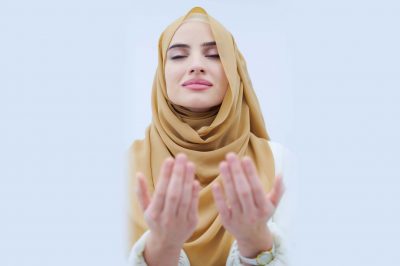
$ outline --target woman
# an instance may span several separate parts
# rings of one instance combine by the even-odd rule
[[[245,61],[237,47],[231,34],[202,8],[196,7],[167,27],[159,39],[159,62],[152,89],[152,109],[153,119],[143,140],[136,140],[130,149],[129,219],[129,233],[130,265],[241,265],[287,265],[287,258],[281,232],[273,221],[277,207],[284,192],[284,187],[277,162],[281,159],[282,147],[269,141],[260,107],[247,72]]]

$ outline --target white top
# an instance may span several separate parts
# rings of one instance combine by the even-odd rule
[[[298,188],[296,176],[297,168],[297,160],[293,153],[280,144],[276,142],[269,141],[270,146],[274,157],[275,165],[275,175],[282,174],[285,188],[285,192],[281,199],[277,209],[267,224],[270,230],[273,235],[276,253],[276,257],[267,265],[272,266],[286,266],[291,265],[291,261],[289,257],[289,250],[293,250],[294,246],[294,242],[293,238],[294,234],[294,225],[293,221],[297,210],[296,206],[297,198],[297,188]],[[147,235],[151,231],[147,230],[132,247],[128,261],[128,266],[147,266],[143,256]],[[239,251],[235,240],[232,245],[227,259],[226,266],[242,266],[239,257]],[[190,266],[189,260],[183,249],[181,249],[179,261],[179,266]]]

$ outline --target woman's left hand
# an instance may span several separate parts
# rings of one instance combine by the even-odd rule
[[[261,182],[259,178],[254,164],[251,158],[246,156],[241,160],[235,153],[231,152],[226,155],[226,160],[222,161],[219,166],[222,176],[224,189],[227,202],[226,202],[220,185],[216,182],[212,187],[213,193],[217,208],[220,214],[222,224],[237,240],[240,251],[243,256],[252,256],[257,255],[260,251],[269,250],[272,246],[272,236],[268,228],[267,223],[274,213],[284,192],[284,188],[282,176],[277,176],[272,189],[268,194],[264,192]]]

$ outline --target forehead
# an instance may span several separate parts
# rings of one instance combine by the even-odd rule
[[[177,30],[174,35],[171,41],[171,45],[172,44],[176,42],[189,43],[187,44],[193,43],[191,44],[198,43],[202,42],[201,43],[210,41],[214,41],[214,38],[210,27],[208,23],[201,22],[197,21],[189,21],[191,22],[186,22],[181,25]]]

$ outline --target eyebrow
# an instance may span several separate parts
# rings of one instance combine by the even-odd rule
[[[169,47],[167,51],[168,51],[174,48],[190,48],[190,46],[186,44],[180,43],[176,43],[178,44],[174,44]],[[215,46],[216,44],[215,40],[210,42],[206,42],[201,44],[202,47]]]

